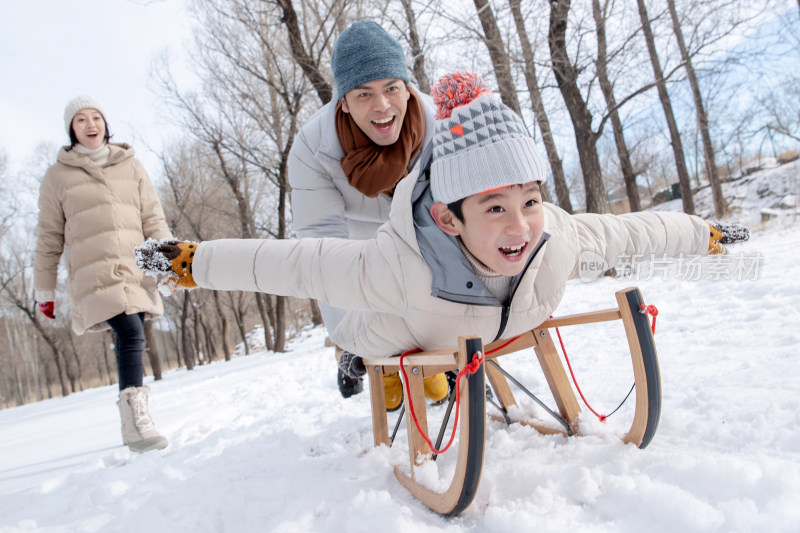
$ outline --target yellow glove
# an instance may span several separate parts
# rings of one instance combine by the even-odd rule
[[[197,243],[188,241],[167,240],[157,241],[149,238],[145,243],[135,248],[137,267],[150,275],[167,274],[166,278],[160,282],[160,286],[165,286],[172,292],[179,290],[196,288],[197,286],[192,275],[192,265],[193,257],[197,247]]]
[[[718,254],[726,254],[727,250],[721,245],[747,241],[750,236],[750,232],[748,228],[742,225],[724,223],[717,221],[707,222],[710,230],[709,246],[708,251],[709,255]]]

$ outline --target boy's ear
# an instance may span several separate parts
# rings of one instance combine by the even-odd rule
[[[455,215],[448,209],[447,205],[441,202],[435,202],[430,209],[430,213],[436,224],[442,231],[449,235],[454,236],[460,235],[460,231],[455,223],[456,219]]]
[[[340,100],[341,104],[341,108],[344,113],[350,113],[350,110],[345,97],[343,96]]]

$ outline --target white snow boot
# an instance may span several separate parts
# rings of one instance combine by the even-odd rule
[[[120,392],[117,404],[119,408],[121,417],[123,442],[134,452],[141,453],[152,450],[165,448],[168,444],[167,440],[157,432],[148,409],[148,396],[149,388],[145,386],[139,387],[129,387]]]

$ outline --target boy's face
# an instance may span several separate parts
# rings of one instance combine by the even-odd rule
[[[404,81],[400,79],[382,79],[363,84],[348,92],[342,100],[342,109],[345,113],[349,113],[359,127],[374,143],[380,146],[389,146],[398,140],[406,112],[410,94]]]
[[[467,197],[462,204],[463,223],[459,220],[441,203],[435,204],[432,213],[440,228],[447,233],[454,236],[460,236],[465,246],[476,258],[493,271],[506,276],[513,276],[521,272],[543,232],[544,216],[540,187],[538,182],[531,182],[521,185],[514,185],[492,190]],[[438,218],[433,212],[438,204],[440,213]]]

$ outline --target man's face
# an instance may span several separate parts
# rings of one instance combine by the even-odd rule
[[[363,84],[346,93],[342,101],[342,110],[350,115],[362,131],[376,144],[380,146],[389,146],[398,140],[407,108],[407,104],[410,94],[404,81],[400,79],[382,79]]]
[[[544,216],[540,187],[538,182],[530,182],[525,184],[509,186],[470,196],[462,204],[463,223],[453,216],[452,223],[455,231],[454,235],[459,235],[467,249],[482,263],[493,271],[506,276],[513,276],[521,272],[543,232]]]

